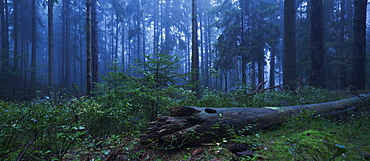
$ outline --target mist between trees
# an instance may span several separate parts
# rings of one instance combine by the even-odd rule
[[[264,83],[259,88],[266,88],[284,84],[288,90],[308,85],[332,89],[366,89],[370,82],[366,80],[366,74],[370,71],[366,65],[367,27],[367,0],[361,0],[245,0],[85,0],[0,0],[1,40],[1,67],[0,80],[1,91],[0,98],[11,99],[31,97],[35,90],[48,87],[71,88],[80,95],[86,95],[87,91],[93,91],[94,82],[103,82],[102,76],[107,76],[109,72],[122,72],[130,76],[142,77],[149,71],[148,66],[139,65],[149,61],[159,60],[164,57],[174,62],[178,68],[173,68],[177,74],[194,73],[185,75],[174,83],[178,85],[190,84],[201,88],[190,88],[196,91],[208,88],[227,92],[240,89],[253,91],[259,84]],[[167,65],[158,63],[157,70]],[[192,57],[196,50],[199,56]],[[157,56],[163,53],[170,56]],[[159,77],[168,77],[165,73]]]

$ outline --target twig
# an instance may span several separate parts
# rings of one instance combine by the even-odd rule
[[[261,82],[257,87],[255,91],[248,93],[248,95],[251,95],[256,93],[265,91],[271,89],[277,88],[283,86],[283,84],[278,85],[274,86],[259,90],[259,88],[264,84],[268,82],[266,80],[265,82]]]
[[[22,151],[18,156],[17,161],[23,160],[22,159],[26,151],[32,144],[35,140],[35,139],[31,141],[25,146],[25,147]]]

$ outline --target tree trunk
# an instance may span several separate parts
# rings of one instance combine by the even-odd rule
[[[92,68],[92,80],[94,83],[98,83],[98,63],[99,59],[98,48],[98,30],[97,9],[97,0],[91,0],[91,38],[91,42]],[[94,86],[93,87],[94,89]]]
[[[65,75],[64,79],[66,80],[63,80],[66,87],[71,84],[71,51],[70,44],[71,46],[70,39],[70,33],[71,35],[70,28],[70,13],[71,11],[69,5],[70,1],[68,0],[64,0],[63,3],[64,9],[65,15],[64,13],[65,25],[65,33],[64,31],[65,37],[65,41],[64,39],[65,47],[65,54],[64,52],[65,58]]]
[[[91,54],[92,46],[91,48],[92,43],[91,34],[92,30],[91,23],[91,0],[86,0],[86,14],[87,12],[86,21],[87,26],[86,29],[86,45],[87,43],[86,52],[86,61],[87,66],[86,74],[87,85],[86,83],[87,91],[87,95],[91,96],[92,94],[92,86],[93,82],[92,75],[92,52]]]
[[[182,106],[170,108],[171,116],[159,117],[156,122],[150,122],[149,132],[145,134],[141,137],[141,143],[150,145],[155,140],[155,145],[161,145],[168,148],[174,148],[185,145],[197,145],[214,141],[218,141],[223,138],[228,137],[228,130],[233,129],[236,131],[243,129],[247,126],[256,125],[248,131],[252,132],[256,129],[264,129],[271,128],[282,123],[290,118],[300,114],[301,110],[310,111],[315,115],[334,116],[355,109],[355,106],[370,99],[370,93],[354,97],[330,102],[315,104],[293,106],[281,107],[274,107],[254,108],[250,107],[244,108],[243,107],[239,108],[234,107],[224,108],[200,107],[192,107]]]
[[[355,11],[354,20],[354,36],[352,60],[352,86],[353,90],[365,90],[366,88],[366,16],[367,0],[354,0]]]
[[[312,69],[310,77],[310,85],[316,87],[325,88],[325,84],[324,57],[324,51],[323,32],[324,28],[323,25],[322,4],[322,0],[312,0],[311,7],[311,15],[310,13],[311,21],[311,53]]]
[[[1,23],[1,43],[2,43],[0,52],[2,56],[1,65],[2,73],[6,79],[7,76],[8,78],[9,70],[9,42],[8,23],[8,8],[7,3],[9,2],[1,0],[0,3],[0,7],[1,13],[0,11]],[[5,83],[4,81],[3,83]]]
[[[33,86],[36,81],[36,58],[37,40],[36,35],[37,30],[36,19],[36,2],[37,1],[33,0],[30,2],[32,3],[31,6],[32,24],[31,23],[32,36],[31,34],[32,40],[31,57],[31,86]]]
[[[197,18],[196,9],[197,11],[196,4],[196,0],[192,0],[192,57],[192,63],[191,67],[192,77],[193,90],[195,91],[197,96],[199,97],[199,57],[198,42],[198,38],[197,31],[198,31],[197,26]]]
[[[283,59],[283,82],[286,86],[288,89],[292,89],[297,86],[296,85],[297,81],[296,80],[296,37],[295,39],[296,34],[295,29],[296,31],[295,23],[296,19],[295,4],[295,0],[285,0],[284,3],[284,39],[283,46],[284,50]]]
[[[48,73],[48,84],[51,88],[54,84],[54,61],[53,44],[53,0],[49,0],[48,3],[48,64],[49,68]]]

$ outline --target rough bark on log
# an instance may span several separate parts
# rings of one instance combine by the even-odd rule
[[[244,129],[247,126],[254,125],[254,128],[262,129],[269,128],[282,123],[288,119],[297,115],[299,115],[302,110],[309,111],[316,115],[334,116],[354,109],[357,105],[370,99],[370,93],[354,97],[330,102],[314,104],[282,107],[265,107],[261,108],[243,107],[211,108],[213,107],[196,107],[180,106],[169,109],[171,113],[170,116],[160,117],[155,122],[151,122],[150,125],[149,132],[141,136],[141,142],[146,144],[159,145],[169,148],[174,148],[185,145],[197,145],[218,140],[224,137],[227,137],[227,131],[231,128],[238,130]]]

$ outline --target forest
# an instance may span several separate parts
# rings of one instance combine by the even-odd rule
[[[365,0],[0,0],[0,54],[0,130],[0,159],[5,160],[216,160],[284,160],[360,160],[370,158],[369,136],[365,135],[370,128],[367,122],[370,114],[367,92],[370,86],[369,42],[370,36],[369,2]],[[211,144],[191,146],[184,142],[162,145],[158,139],[141,140],[144,136],[168,116],[171,121],[182,120],[184,116],[173,116],[174,110],[180,107],[213,107],[207,111],[213,114],[214,108],[243,107],[285,107],[333,102],[352,97],[362,100],[334,116],[325,117],[314,108],[298,110],[298,114],[267,130],[253,129],[259,126],[254,122],[240,129],[218,122],[212,125],[210,129],[225,130],[228,136],[212,134],[215,139]],[[195,135],[199,139],[203,134],[198,135],[199,131],[191,129],[185,138]],[[195,116],[189,116],[190,121],[196,120]]]

